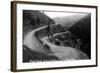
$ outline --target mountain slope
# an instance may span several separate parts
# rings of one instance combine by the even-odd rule
[[[81,47],[81,50],[86,53],[89,57],[90,59],[91,57],[91,15],[88,15],[82,19],[72,26],[69,30],[70,31],[76,36],[81,39],[83,43]]]
[[[30,31],[37,28],[50,24],[51,25],[55,23],[56,22],[43,13],[39,11],[35,10],[23,10],[23,33],[24,35],[28,33]]]

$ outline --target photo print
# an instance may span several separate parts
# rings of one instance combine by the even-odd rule
[[[91,14],[89,13],[70,12],[55,11],[37,10],[23,10],[23,62],[37,62],[58,61],[62,61],[78,60],[91,59]]]

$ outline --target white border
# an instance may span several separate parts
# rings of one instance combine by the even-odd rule
[[[90,65],[94,65],[96,64],[95,59],[96,61],[96,43],[95,45],[96,41],[96,34],[95,36],[96,32],[96,15],[95,17],[96,13],[96,10],[94,8],[90,8],[74,7],[66,7],[68,6],[64,7],[63,6],[61,7],[57,6],[41,5],[37,5],[21,4],[17,4],[17,52],[16,50],[17,54],[17,69],[30,69],[34,68],[32,69],[39,68],[43,68],[58,67],[62,67],[66,66],[65,67],[71,66],[75,66]],[[22,11],[23,9],[28,10],[48,10],[61,11],[65,11],[78,12],[82,12],[91,13],[91,33],[92,31],[91,36],[91,46],[92,44],[91,51],[91,60],[86,60],[70,61],[65,61],[49,62],[43,62],[37,63],[39,62],[31,63],[23,63],[22,60],[22,32],[23,34],[22,29],[23,29],[22,24],[23,24],[22,20],[23,22],[22,17]]]

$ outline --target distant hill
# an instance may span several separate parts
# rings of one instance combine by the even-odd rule
[[[64,27],[70,27],[74,25],[76,23],[87,15],[88,14],[82,13],[76,13],[68,16],[60,17],[56,17],[52,19],[57,23],[58,23]]]

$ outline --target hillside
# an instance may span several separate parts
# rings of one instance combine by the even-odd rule
[[[48,23],[51,25],[55,23],[55,21],[53,21],[53,20],[43,13],[39,11],[35,10],[34,11],[32,10],[23,10],[23,33],[24,35],[28,32],[32,30],[43,26],[48,25]]]
[[[91,57],[91,15],[88,15],[86,16],[82,19],[73,25],[69,30],[70,31],[76,36],[81,39],[83,43],[81,47],[81,50],[86,53],[89,57],[90,59]]]

